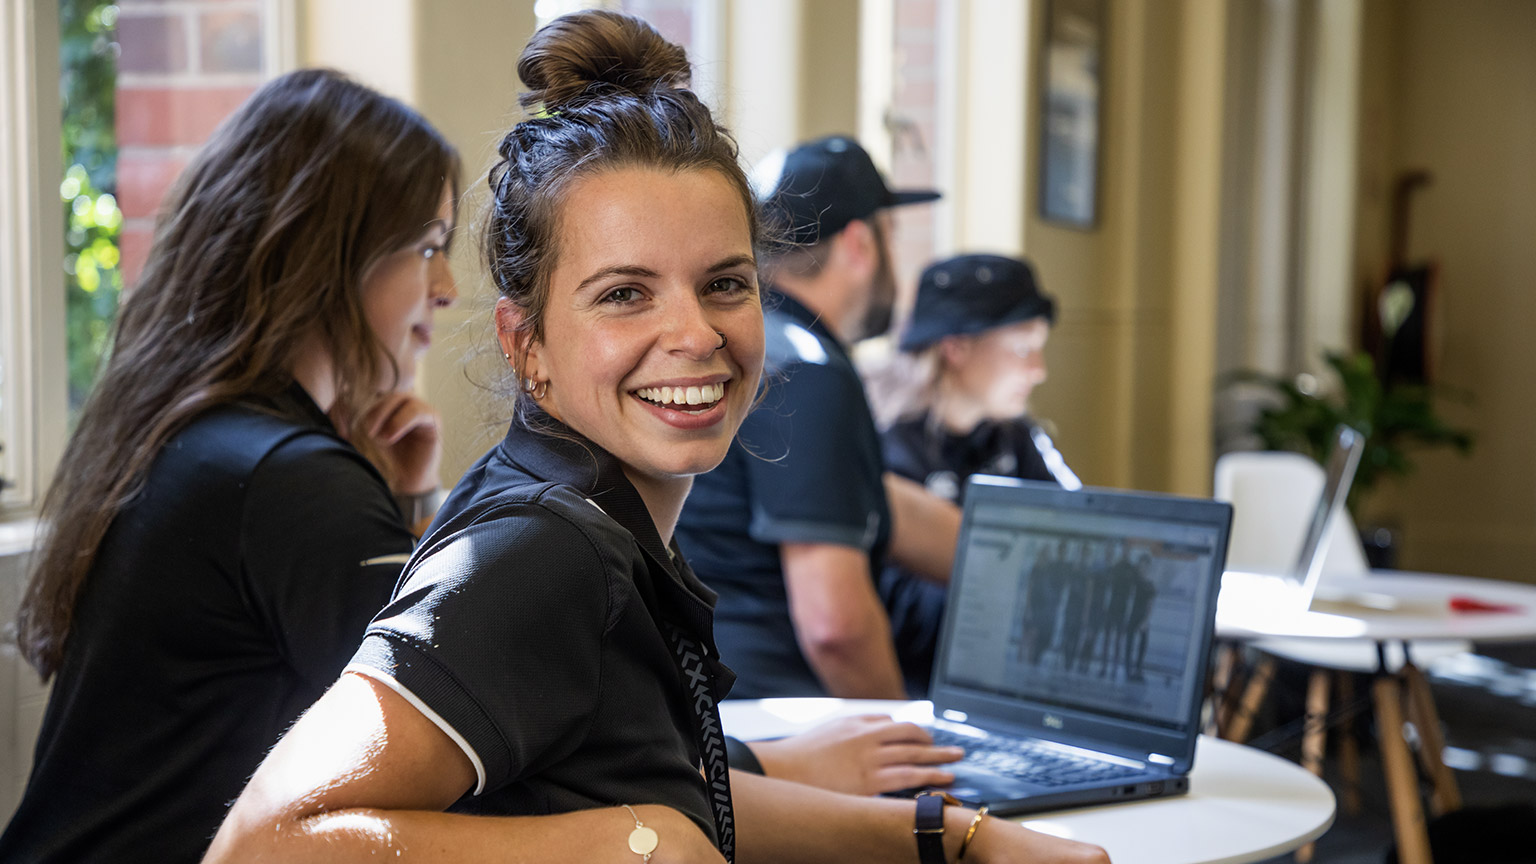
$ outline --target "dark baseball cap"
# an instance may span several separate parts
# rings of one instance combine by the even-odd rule
[[[1040,291],[1032,266],[1024,260],[999,255],[969,254],[938,261],[928,266],[921,275],[913,311],[900,341],[900,349],[909,352],[918,351],[949,335],[971,334],[1040,317],[1054,324],[1055,300]]]
[[[788,240],[796,245],[811,245],[842,230],[851,220],[867,218],[881,208],[938,200],[940,193],[931,190],[891,191],[868,154],[854,139],[844,136],[829,136],[771,153],[757,164],[752,174],[753,185],[771,223],[776,222],[788,233]]]

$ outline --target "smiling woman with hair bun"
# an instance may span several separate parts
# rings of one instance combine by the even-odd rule
[[[716,706],[733,681],[711,638],[713,593],[693,575],[671,535],[693,478],[719,464],[756,399],[763,364],[764,338],[755,249],[761,237],[756,211],[733,141],[690,90],[686,56],[638,18],[591,10],[561,18],[535,35],[518,65],[533,115],[508,131],[488,180],[491,201],[484,236],[486,261],[499,294],[493,322],[516,389],[517,413],[505,437],[456,486],[343,676],[293,728],[258,771],[216,837],[206,861],[367,861],[710,862],[954,862],[969,834],[967,862],[1103,862],[1103,852],[954,807],[841,794],[727,769]],[[933,819],[945,832],[913,838],[914,819]]]

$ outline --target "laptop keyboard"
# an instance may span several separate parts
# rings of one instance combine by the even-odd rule
[[[1096,781],[1110,781],[1116,778],[1144,774],[1144,769],[1089,757],[1070,754],[1024,739],[1007,739],[996,736],[981,739],[938,728],[928,728],[937,746],[961,746],[967,753],[962,763],[1048,787],[1056,787]]]

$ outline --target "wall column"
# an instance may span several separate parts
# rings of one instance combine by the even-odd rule
[[[1227,0],[1185,0],[1182,20],[1177,167],[1172,214],[1176,215],[1170,311],[1172,350],[1170,369],[1171,393],[1169,491],[1195,495],[1208,494],[1211,488],[1213,391],[1215,386],[1217,281],[1220,260],[1223,115],[1227,33]]]

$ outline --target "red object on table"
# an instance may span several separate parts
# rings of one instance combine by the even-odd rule
[[[1492,603],[1468,596],[1462,595],[1454,595],[1449,600],[1449,608],[1455,612],[1480,613],[1507,613],[1518,612],[1522,607],[1510,604]]]

